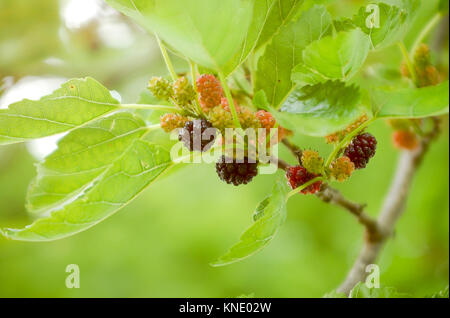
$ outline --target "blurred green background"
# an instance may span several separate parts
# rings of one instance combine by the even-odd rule
[[[0,297],[232,297],[253,293],[257,297],[319,297],[336,288],[343,279],[358,253],[362,242],[362,228],[351,215],[340,209],[323,203],[312,196],[297,196],[288,202],[288,219],[271,244],[260,253],[239,263],[220,268],[212,268],[209,264],[236,242],[240,234],[252,221],[252,213],[259,201],[270,191],[275,175],[260,175],[249,185],[237,189],[221,182],[216,176],[214,166],[191,165],[159,181],[124,209],[88,231],[63,240],[46,243],[31,243],[8,241],[0,236]],[[118,92],[124,102],[136,102],[151,75],[164,75],[166,71],[154,38],[99,0],[0,0],[0,108],[25,97],[35,98],[54,89],[67,78],[92,76],[109,88]],[[418,296],[431,294],[449,285],[449,142],[447,119],[443,134],[432,147],[415,179],[405,213],[398,225],[395,237],[387,244],[378,263],[381,268],[381,283]],[[46,140],[0,148],[0,227],[24,226],[31,221],[23,207],[28,183],[35,174],[33,163],[53,148],[55,137]],[[366,170],[356,172],[349,183],[337,185],[349,198],[368,203],[368,213],[377,215],[394,169],[398,152],[392,147],[390,127],[380,121],[369,129],[379,140],[378,153]],[[370,56],[368,63],[376,63],[380,68],[397,70],[401,60],[400,52],[394,47]],[[428,39],[431,47],[444,35],[444,47],[433,53],[434,62],[448,75],[448,33],[442,34],[445,24]],[[424,0],[417,20],[406,40],[408,45],[433,13],[436,3]],[[328,9],[342,16],[350,16],[364,1],[337,0]],[[81,289],[67,289],[65,285],[67,264],[79,264],[81,273]],[[311,146],[325,155],[331,150],[321,140],[294,135],[294,141],[303,146]],[[360,80],[364,85],[365,75],[373,73],[372,66],[363,72]],[[181,71],[187,66],[183,61],[175,58],[177,67]],[[294,162],[282,148],[282,155]]]

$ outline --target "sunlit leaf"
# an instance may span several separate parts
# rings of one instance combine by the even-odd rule
[[[266,22],[263,27],[257,44],[256,49],[263,47],[272,41],[273,37],[278,33],[280,29],[291,21],[300,11],[305,0],[286,0],[282,1],[273,1],[273,9],[271,10]]]
[[[139,139],[147,130],[143,121],[139,118],[129,113],[119,113],[99,120],[82,128],[77,129],[71,132],[58,142],[58,149],[37,165],[37,176],[28,189],[28,208],[31,213],[47,213],[51,210],[56,210],[76,199],[79,196],[104,174],[107,169],[130,147],[134,140]]]
[[[252,18],[255,0],[170,0],[106,0],[110,5],[136,21],[151,32],[155,32],[160,38],[186,57],[201,65],[217,71],[222,69],[230,61],[240,48],[247,34]]]
[[[3,235],[9,239],[27,241],[49,241],[63,238],[85,230],[93,226],[108,217],[127,204],[169,168],[172,164],[169,153],[158,146],[141,140],[137,140],[87,188],[71,202],[58,209],[51,211],[46,215],[22,229],[2,229]]]
[[[304,12],[297,21],[292,22],[280,28],[279,32],[274,36],[271,43],[266,47],[264,55],[260,57],[255,75],[255,91],[264,90],[270,104],[276,108],[278,107],[294,87],[291,77],[292,69],[297,65],[302,62],[302,53],[305,47],[312,42],[330,34],[332,21],[331,17],[325,8],[321,6],[316,6]]]
[[[256,46],[258,41],[260,37],[263,32],[264,27],[269,21],[269,17],[274,9],[280,2],[275,0],[257,0],[254,4],[252,21],[251,22],[244,40],[239,50],[235,54],[231,60],[223,67],[223,72],[227,75],[233,71],[241,64],[246,60],[249,55]]]
[[[416,0],[403,0],[400,6],[395,6],[380,2],[361,7],[358,13],[353,18],[353,23],[364,31],[371,39],[372,48],[378,49],[383,48],[396,43],[404,37],[410,26],[420,5],[420,1]]]
[[[44,97],[36,101],[27,99],[10,105],[8,109],[0,109],[0,145],[21,142],[31,139],[48,136],[75,129],[111,112],[115,111],[119,109],[118,101],[114,99],[106,88],[92,78],[84,79],[73,79],[63,84],[61,88],[55,91],[50,95]]]
[[[311,43],[303,52],[303,62],[296,67],[292,73],[292,80],[300,85],[312,85],[330,80],[339,80],[346,81],[356,74],[363,64],[368,54],[370,46],[370,42],[368,36],[359,29],[354,29],[347,32],[341,32],[332,37],[325,37],[318,41]]]

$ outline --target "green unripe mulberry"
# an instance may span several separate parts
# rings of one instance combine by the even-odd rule
[[[188,79],[185,77],[180,77],[175,83],[173,87],[174,93],[174,98],[178,105],[183,107],[189,105],[194,101],[196,97],[196,93],[193,87],[190,83]]]
[[[351,175],[355,169],[355,165],[354,164],[348,157],[344,156],[335,160],[332,164],[330,168],[330,172],[332,177],[336,180],[340,182],[342,182],[348,179]]]
[[[304,168],[310,173],[317,174],[321,174],[321,173],[323,169],[324,160],[319,154],[317,151],[309,150],[305,150],[302,154],[301,161]]]
[[[228,128],[233,128],[234,126],[233,118],[231,113],[230,112],[225,110],[222,106],[215,106],[208,114],[208,118],[209,120],[215,128],[219,129],[223,136],[224,134],[225,136],[225,129]]]
[[[172,97],[174,93],[173,88],[170,82],[167,80],[161,77],[154,77],[149,81],[148,88],[155,97],[161,100],[168,100]]]

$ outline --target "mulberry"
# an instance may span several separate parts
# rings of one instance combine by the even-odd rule
[[[233,118],[230,112],[229,112],[225,110],[220,106],[215,106],[208,114],[208,118],[212,125],[218,129],[219,129],[223,136],[224,134],[225,136],[225,129],[228,128],[233,128],[234,126]]]
[[[169,113],[160,117],[161,128],[167,133],[172,131],[177,128],[183,128],[188,120],[188,118],[177,114]]]
[[[375,155],[377,143],[376,138],[372,135],[368,133],[364,133],[357,136],[353,138],[351,142],[344,152],[344,156],[348,157],[354,164],[356,169],[360,169],[365,168],[370,159]]]
[[[199,94],[199,98],[201,106],[206,113],[211,109],[221,104],[221,100],[223,96],[223,91],[222,87],[220,83],[215,76],[208,74],[203,74],[196,81],[197,85],[197,89]]]
[[[191,85],[186,77],[180,77],[175,83],[173,87],[175,100],[180,106],[184,107],[191,104],[195,99],[196,95],[196,93],[192,85]]]
[[[186,147],[191,151],[206,151],[211,148],[216,137],[216,132],[215,128],[213,128],[211,123],[204,119],[191,121],[186,122],[184,127],[179,134],[179,140],[183,142]]]
[[[288,182],[292,189],[295,189],[313,179],[319,176],[318,175],[310,173],[302,166],[294,166],[287,169],[286,175]],[[319,191],[322,185],[322,181],[318,181],[301,190],[301,193],[306,194],[313,194]]]
[[[149,81],[148,88],[155,97],[161,100],[168,100],[172,97],[174,93],[173,88],[170,82],[167,80],[161,77],[154,77]]]
[[[236,160],[222,156],[216,164],[216,171],[220,179],[229,184],[232,184],[236,186],[249,183],[258,173],[257,166],[258,166],[257,162],[249,162],[248,157],[244,157],[243,162],[236,162]]]
[[[313,150],[306,150],[302,152],[301,162],[304,168],[309,172],[313,174],[319,174],[321,173],[323,169],[324,159],[320,156],[318,152]]]
[[[355,169],[355,165],[354,164],[350,159],[350,158],[344,156],[335,160],[331,165],[330,170],[331,176],[335,179],[340,182],[342,182],[348,179],[351,175]]]
[[[392,139],[395,147],[399,148],[397,149],[412,150],[417,149],[419,146],[419,140],[416,134],[412,132],[409,130],[398,130],[400,131],[395,131],[392,136]]]
[[[241,126],[243,130],[250,128],[256,129],[261,128],[261,124],[259,120],[255,115],[255,113],[248,108],[241,108],[239,113],[238,115]]]

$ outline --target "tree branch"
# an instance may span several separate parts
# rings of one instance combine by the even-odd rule
[[[277,160],[278,164],[278,168],[284,170],[284,171],[287,170],[288,166],[289,167],[291,166],[286,162],[283,160],[279,158]]]
[[[439,120],[433,117],[434,123],[434,129],[422,139],[419,149],[412,151],[403,151],[400,156],[398,163],[396,172],[381,210],[376,225],[377,232],[381,235],[377,237],[368,235],[358,257],[346,278],[337,291],[348,294],[355,285],[366,278],[366,267],[370,264],[374,264],[385,242],[394,232],[396,223],[403,213],[411,185],[416,172],[429,148],[431,142],[435,139],[439,132]]]
[[[302,150],[297,146],[290,142],[288,139],[284,138],[283,140],[282,138],[282,143],[287,147],[298,160],[300,162],[301,162],[302,152]]]

